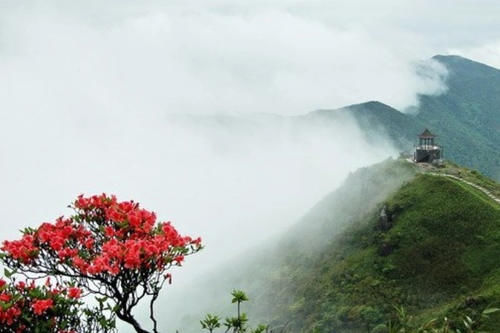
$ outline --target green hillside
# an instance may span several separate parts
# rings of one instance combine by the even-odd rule
[[[433,58],[445,65],[450,73],[447,80],[448,92],[439,96],[420,96],[420,111],[416,116],[420,121],[424,122],[431,128],[440,133],[442,141],[446,148],[446,154],[458,163],[483,171],[487,175],[500,179],[500,70],[457,56],[437,56]]]
[[[224,267],[204,276],[188,291],[182,291],[183,298],[196,300],[181,316],[173,329],[180,329],[184,332],[195,332],[199,330],[198,321],[204,313],[231,314],[232,308],[225,296],[231,289],[244,289],[252,300],[244,306],[254,324],[267,323],[274,327],[287,327],[290,332],[336,332],[340,333],[385,332],[384,325],[394,317],[395,306],[401,306],[414,317],[414,323],[419,324],[435,318],[449,318],[451,325],[460,324],[466,315],[481,323],[481,329],[491,333],[500,328],[500,313],[495,313],[486,318],[481,318],[481,312],[488,308],[500,307],[500,205],[480,190],[466,183],[473,183],[500,197],[500,185],[476,171],[463,168],[448,162],[443,167],[419,166],[403,160],[387,160],[381,163],[358,170],[350,175],[340,188],[328,195],[314,207],[293,227],[277,238],[270,239]]]
[[[348,112],[354,116],[369,136],[379,133],[385,133],[403,150],[410,149],[416,141],[416,137],[424,128],[428,128],[439,136],[438,140],[444,147],[445,157],[465,166],[476,169],[500,181],[500,70],[457,56],[437,56],[433,58],[445,65],[449,73],[446,83],[448,88],[447,92],[438,96],[423,95],[419,96],[419,105],[417,113],[404,114],[389,106],[379,102],[369,102],[350,106],[337,110],[322,110],[314,112],[310,117],[327,117],[335,118]]]
[[[410,150],[422,129],[427,128],[439,135],[438,140],[444,147],[445,157],[448,161],[442,168],[418,167],[403,160],[391,160],[353,172],[338,190],[328,195],[305,215],[295,226],[278,237],[267,240],[245,255],[231,262],[207,275],[187,292],[183,291],[182,298],[196,300],[174,325],[184,332],[198,332],[198,319],[206,312],[227,313],[232,310],[223,296],[234,288],[246,290],[252,300],[246,307],[250,317],[258,322],[270,323],[272,327],[284,325],[295,332],[385,332],[383,326],[395,314],[394,306],[402,306],[413,315],[416,323],[448,317],[452,325],[461,323],[465,315],[481,322],[481,328],[490,333],[500,331],[500,312],[480,319],[483,309],[500,306],[500,205],[476,188],[465,182],[472,182],[500,198],[500,185],[490,178],[500,178],[500,70],[462,58],[451,56],[434,57],[448,68],[448,91],[440,96],[420,96],[420,113],[406,114],[380,102],[372,101],[335,110],[320,110],[293,119],[298,122],[338,123],[349,117],[355,117],[368,138],[377,137],[383,132],[402,150]],[[479,170],[487,176],[477,171],[459,167],[458,164]],[[453,175],[460,180],[443,175]]]
[[[170,322],[171,330],[179,329],[183,332],[199,332],[199,320],[204,313],[231,314],[232,308],[225,297],[233,288],[245,290],[249,294],[251,301],[245,307],[254,323],[282,323],[282,319],[289,314],[288,310],[296,301],[295,288],[304,283],[301,279],[307,276],[318,261],[318,255],[352,224],[363,219],[374,211],[390,195],[415,176],[415,168],[407,162],[388,160],[376,165],[360,169],[350,175],[341,187],[328,195],[314,206],[295,226],[283,232],[279,237],[275,236],[255,246],[253,250],[229,262],[221,267],[216,267],[211,274],[206,274],[188,289],[182,291],[182,300],[194,300],[183,313],[177,313],[178,323]]]
[[[353,175],[338,192],[329,196],[306,216],[274,252],[266,252],[272,257],[281,259],[260,260],[251,270],[259,282],[247,283],[240,281],[254,296],[257,306],[252,310],[252,314],[275,325],[286,323],[296,332],[370,332],[390,319],[395,305],[402,306],[415,316],[416,322],[447,316],[454,323],[460,323],[466,314],[476,319],[485,308],[500,305],[500,206],[477,189],[454,179],[432,175],[405,162],[395,161],[380,165]],[[393,181],[390,174],[405,180],[399,189],[381,200],[359,202],[370,198],[376,190],[385,187],[382,180]],[[459,173],[467,179],[479,182],[486,180],[476,172],[448,165],[447,170]],[[491,332],[500,325],[500,316],[495,314],[483,320],[483,328]],[[359,200],[357,195],[346,195],[353,187],[355,194],[359,179],[363,179],[365,194]],[[488,180],[489,186],[500,192],[500,185]],[[338,199],[345,209],[338,214]],[[375,201],[379,202],[367,213],[365,207],[370,207]],[[408,177],[408,172],[415,174],[414,178]]]

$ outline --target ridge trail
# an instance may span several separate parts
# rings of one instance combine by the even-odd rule
[[[420,168],[424,170],[427,169],[427,172],[424,173],[429,174],[434,176],[447,177],[448,177],[456,180],[473,187],[482,192],[486,195],[496,203],[500,205],[500,198],[496,196],[487,189],[481,186],[469,181],[455,175],[444,173],[431,172],[426,168]],[[415,165],[416,163],[410,158],[405,158],[406,161],[410,163]]]
[[[454,175],[443,173],[439,173],[431,172],[427,174],[430,174],[435,176],[448,177],[454,179],[473,187],[481,191],[498,204],[500,205],[500,198],[497,197],[488,190],[485,188],[476,184],[459,177]]]

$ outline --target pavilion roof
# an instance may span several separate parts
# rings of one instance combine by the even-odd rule
[[[423,133],[422,133],[418,136],[421,138],[432,138],[437,136],[433,134],[426,128]]]

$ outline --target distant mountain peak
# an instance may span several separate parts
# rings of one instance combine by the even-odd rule
[[[355,104],[349,105],[341,108],[341,110],[362,110],[367,109],[373,111],[381,110],[388,111],[395,111],[399,113],[399,111],[391,106],[376,100],[372,100],[366,102]]]
[[[431,58],[445,65],[453,70],[465,70],[470,72],[471,70],[478,71],[489,71],[493,70],[499,72],[500,70],[496,68],[483,63],[479,62],[463,57],[459,55],[436,55]]]
[[[473,61],[471,60],[466,58],[459,55],[453,55],[455,54],[447,55],[438,54],[438,55],[433,56],[432,59],[439,60],[449,60],[453,59],[458,60]]]
[[[358,107],[364,106],[377,107],[382,107],[391,108],[391,106],[376,100],[371,100],[366,102],[349,105],[343,108]]]
[[[398,110],[386,104],[375,100],[371,100],[366,102],[344,106],[340,108],[332,109],[321,109],[313,111],[308,115],[317,116],[322,116],[336,114],[334,115],[349,114],[369,114],[374,112],[378,113],[387,114],[402,114]]]

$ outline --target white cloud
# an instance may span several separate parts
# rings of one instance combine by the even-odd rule
[[[122,112],[126,110],[154,112],[272,112],[284,114],[296,114],[318,108],[335,107],[366,100],[378,99],[400,108],[416,103],[416,93],[428,92],[427,82],[415,75],[414,63],[430,54],[418,36],[412,33],[391,32],[387,26],[381,25],[379,31],[374,31],[370,22],[358,25],[349,22],[337,14],[334,7],[326,12],[335,14],[331,23],[318,11],[320,2],[313,3],[310,11],[299,12],[305,7],[303,2],[270,6],[247,5],[238,2],[229,4],[221,1],[208,5],[190,1],[163,6],[152,2],[148,6],[130,2],[114,14],[114,7],[105,7],[98,11],[98,7],[77,5],[70,7],[60,2],[54,7],[38,3],[37,9],[18,8],[7,10],[3,16],[3,59],[1,71],[11,88],[30,95],[31,103],[24,106],[31,109],[52,108],[54,103],[67,110],[80,111],[81,106],[87,109]],[[22,96],[9,96],[7,100],[22,99]]]

